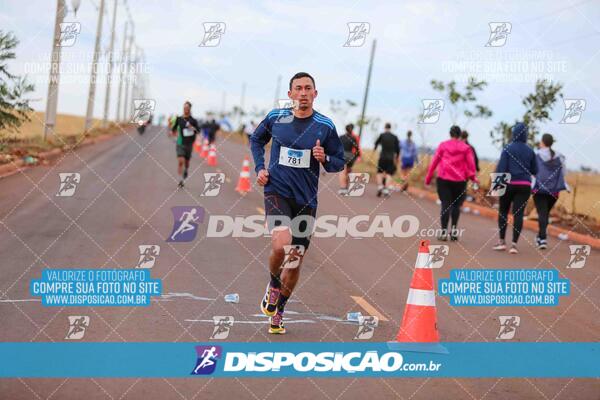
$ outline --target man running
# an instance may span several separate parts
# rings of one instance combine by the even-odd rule
[[[378,186],[377,197],[382,195],[387,196],[390,194],[388,187],[391,183],[391,178],[395,173],[397,169],[398,160],[400,152],[400,148],[399,141],[396,135],[391,132],[391,123],[386,123],[384,127],[384,132],[380,134],[375,143],[374,147],[374,151],[376,151],[378,146],[381,146],[381,150],[378,163],[378,168],[376,177]]]
[[[220,128],[220,124],[215,121],[217,120],[213,119],[209,121],[207,120],[204,126],[206,129],[206,136],[209,142],[209,144],[213,144],[215,142],[216,136],[217,133]]]
[[[339,138],[343,146],[344,150],[345,166],[343,171],[339,176],[340,189],[338,190],[338,194],[343,196],[348,195],[349,175],[352,172],[352,168],[355,162],[361,155],[358,136],[353,133],[354,126],[352,123],[345,126],[346,133]]]
[[[191,157],[193,146],[196,136],[200,129],[197,120],[191,116],[191,109],[192,105],[189,101],[185,101],[183,108],[183,116],[177,117],[171,127],[171,131],[173,135],[177,134],[176,148],[176,152],[178,160],[178,175],[182,177],[179,183],[179,187],[184,187],[184,181],[188,175],[189,161]]]
[[[321,165],[328,172],[340,172],[344,167],[344,151],[335,127],[331,120],[313,109],[313,103],[318,94],[313,77],[306,72],[299,72],[292,77],[289,84],[288,97],[295,103],[292,109],[273,109],[258,126],[251,138],[251,148],[257,174],[257,183],[264,187],[265,212],[268,228],[271,234],[271,251],[269,259],[270,280],[261,303],[261,311],[270,318],[269,334],[285,334],[283,322],[284,308],[297,283],[302,257],[296,268],[282,268],[287,248],[289,253],[289,246],[303,246],[304,253],[309,245],[313,221],[316,214],[319,173]],[[264,147],[273,138],[268,168],[265,166]]]

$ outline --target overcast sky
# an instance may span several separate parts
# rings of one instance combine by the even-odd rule
[[[563,83],[565,99],[585,99],[586,108],[577,124],[559,124],[564,112],[564,104],[559,100],[551,113],[552,121],[541,128],[557,137],[556,148],[566,155],[570,168],[585,165],[600,168],[600,158],[595,155],[600,147],[600,45],[600,0],[463,2],[409,1],[405,2],[343,1],[252,1],[173,1],[129,0],[129,8],[135,24],[136,43],[145,51],[149,76],[148,97],[155,99],[158,114],[179,112],[184,99],[194,103],[193,113],[201,117],[208,110],[221,111],[224,94],[227,109],[240,104],[241,86],[246,83],[245,109],[266,110],[272,108],[278,74],[283,77],[279,97],[285,98],[289,77],[299,71],[307,71],[315,77],[319,93],[315,108],[334,119],[340,134],[346,122],[357,119],[362,103],[372,39],[378,39],[366,115],[393,123],[399,136],[404,136],[407,128],[417,132],[416,119],[422,109],[421,100],[441,97],[430,86],[430,80],[463,80],[471,74],[490,83],[477,99],[494,112],[488,120],[473,120],[467,125],[472,143],[483,157],[497,158],[499,151],[492,145],[489,135],[491,128],[500,121],[512,122],[523,114],[522,98],[533,90],[536,78],[548,78]],[[11,71],[27,74],[36,85],[33,107],[41,112],[45,109],[48,81],[48,65],[56,6],[55,0],[0,0],[0,26],[15,33],[21,42],[17,50],[17,60],[11,64]],[[69,69],[61,78],[58,112],[85,115],[89,80],[88,70],[95,37],[99,0],[82,0],[78,15],[68,14],[65,20],[81,22],[81,32],[74,46],[63,48],[63,57]],[[427,144],[431,146],[446,138],[452,121],[447,103],[438,123],[420,126]],[[368,22],[370,27],[364,46],[346,48],[349,22]],[[508,22],[513,26],[503,47],[486,47],[490,34],[489,22]],[[201,47],[205,22],[224,22],[226,29],[217,47]],[[103,27],[102,50],[108,49],[114,0],[106,0],[107,11]],[[359,103],[346,117],[329,109],[331,99]],[[115,46],[117,51],[121,49],[125,11],[123,0],[119,0]],[[97,88],[95,116],[102,116],[106,86],[102,81]],[[113,85],[110,117],[115,116],[117,85]],[[369,148],[374,140],[374,131],[368,130],[363,144]],[[466,120],[459,117],[458,124],[465,126]]]

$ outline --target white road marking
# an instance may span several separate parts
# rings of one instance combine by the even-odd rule
[[[359,305],[370,315],[378,317],[379,321],[387,321],[389,320],[374,307],[366,301],[363,297],[357,296],[349,296]]]
[[[21,302],[40,302],[41,300],[42,299],[37,299],[33,298],[35,299],[14,299],[0,300],[0,303],[4,303]]]
[[[166,293],[168,294],[163,294],[160,299],[154,299],[157,300],[166,300],[177,297],[195,300],[210,301],[217,300],[214,298],[209,298],[196,296],[192,294],[188,293]]]
[[[254,321],[240,321],[236,320],[232,323],[235,324],[267,324],[270,322],[269,321],[265,319],[266,320]],[[314,323],[317,321],[311,320],[289,320],[285,318],[284,319],[284,320],[286,324],[295,323]],[[211,320],[204,320],[186,319],[185,322],[205,322],[209,323],[214,324],[214,320],[210,319]]]

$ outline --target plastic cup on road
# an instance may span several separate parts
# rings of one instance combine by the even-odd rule
[[[235,293],[233,294],[228,294],[224,296],[224,298],[225,302],[230,303],[239,303],[239,294]]]
[[[363,315],[359,312],[350,312],[352,313],[347,313],[347,321],[355,322],[359,322],[359,320],[362,316]]]

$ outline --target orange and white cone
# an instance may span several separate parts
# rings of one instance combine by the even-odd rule
[[[217,160],[216,151],[216,147],[213,145],[212,144],[208,153],[207,160],[208,167],[209,166],[217,166]]]
[[[235,190],[241,194],[245,194],[251,191],[250,174],[250,169],[248,156],[245,156],[237,185]]]
[[[202,149],[201,140],[197,137],[193,145],[194,151],[200,155]]]
[[[202,158],[206,158],[208,156],[209,150],[209,146],[208,141],[209,140],[205,139],[204,140],[200,154],[201,159]]]
[[[439,344],[439,333],[437,327],[437,317],[433,276],[433,272],[431,268],[429,248],[429,240],[421,240],[415,265],[415,268],[410,286],[404,314],[400,328],[396,337],[396,342],[391,342],[389,347],[396,348],[391,344],[420,344],[416,346],[401,347],[406,350],[437,352],[447,352],[447,350]]]

